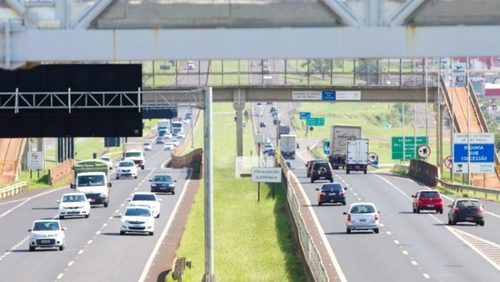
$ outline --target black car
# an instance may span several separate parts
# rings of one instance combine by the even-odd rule
[[[321,161],[323,162],[314,162],[314,163],[311,170],[310,177],[311,183],[314,183],[315,180],[323,179],[328,180],[333,183],[333,176],[332,169],[329,163],[325,161]]]
[[[169,175],[165,174],[158,174],[153,177],[154,178],[149,180],[151,183],[151,192],[162,192],[175,194],[175,182],[178,182]]]
[[[266,127],[266,126],[265,122],[260,122],[260,127],[262,128]]]
[[[484,226],[485,222],[484,221],[483,213],[484,209],[480,201],[475,199],[456,199],[450,206],[449,204],[450,210],[448,216],[448,225],[454,225],[459,222],[469,222],[476,223],[476,225]]]
[[[315,189],[320,192],[319,193],[318,198],[318,206],[320,206],[325,203],[341,203],[342,205],[346,205],[345,191],[347,190],[347,187],[344,187],[341,183],[335,182],[334,183],[330,183],[324,184],[319,188]]]
[[[311,176],[311,173],[313,165],[316,162],[325,162],[325,160],[319,159],[312,159],[314,160],[310,160],[305,163],[306,169],[306,176],[309,177]]]

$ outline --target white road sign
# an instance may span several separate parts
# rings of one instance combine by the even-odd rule
[[[252,170],[252,181],[255,182],[268,182],[277,183],[281,182],[281,168],[277,168],[257,167],[253,167]]]
[[[453,169],[454,173],[468,173],[470,168],[471,173],[495,173],[495,148],[494,144],[495,140],[494,133],[455,133],[453,143]]]
[[[29,151],[27,157],[27,163],[28,169],[41,170],[45,169],[44,168],[44,157],[43,152],[35,151]]]
[[[292,91],[292,100],[322,100],[322,92],[320,91]]]
[[[337,101],[348,100],[361,100],[361,91],[338,91],[337,89],[336,94],[336,99]]]

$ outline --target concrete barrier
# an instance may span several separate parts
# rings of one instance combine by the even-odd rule
[[[175,168],[179,168],[190,167],[192,171],[191,175],[193,179],[202,179],[202,172],[203,148],[197,148],[187,154],[181,155],[181,150],[174,149],[171,155],[171,159],[169,167]]]
[[[420,160],[415,160],[411,159],[408,175],[411,177],[423,183],[428,186],[433,187],[437,186],[438,180],[437,182],[438,176],[438,167],[436,166]]]
[[[49,184],[53,186],[60,181],[72,176],[73,174],[72,168],[74,163],[74,160],[67,160],[62,163],[57,165],[50,169],[49,170]]]
[[[8,198],[16,195],[28,190],[28,183],[26,182],[21,182],[16,184],[0,189],[0,199]]]

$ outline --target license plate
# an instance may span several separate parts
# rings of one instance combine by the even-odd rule
[[[470,221],[474,219],[473,217],[466,217],[465,220]]]
[[[336,193],[329,193],[329,196],[336,196]]]
[[[43,244],[48,244],[52,241],[48,240],[41,240],[40,243]]]
[[[366,222],[366,219],[360,219],[359,222]]]
[[[434,205],[427,205],[427,207],[434,207]]]

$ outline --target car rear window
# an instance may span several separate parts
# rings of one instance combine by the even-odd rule
[[[328,169],[329,168],[328,163],[324,162],[316,162],[314,165],[314,169],[324,168]]]
[[[154,181],[163,182],[167,182],[172,180],[171,176],[165,175],[154,176]]]
[[[422,193],[421,191],[420,197],[425,198],[436,198],[440,197],[439,193],[435,191],[423,191]]]
[[[132,201],[154,201],[156,200],[155,195],[151,194],[137,194],[133,197]]]
[[[322,186],[321,190],[324,191],[339,191],[343,190],[343,188],[341,184],[337,184],[336,183],[332,184],[327,184]]]
[[[457,206],[461,208],[475,207],[479,208],[481,205],[479,201],[467,200],[463,200],[465,201],[461,201],[457,202]]]
[[[367,213],[374,213],[375,211],[374,207],[370,205],[357,205],[352,207],[350,213],[362,213],[360,214]]]

